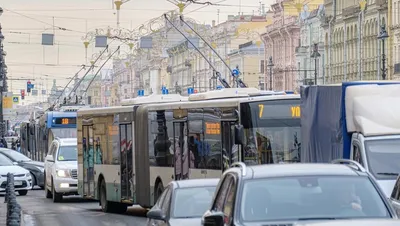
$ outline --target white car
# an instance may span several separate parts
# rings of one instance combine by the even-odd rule
[[[74,195],[78,195],[77,156],[77,138],[56,138],[52,143],[49,149],[49,153],[47,155],[45,159],[45,170],[44,174],[45,188],[44,187],[46,198],[52,198],[54,202],[59,202],[63,200],[63,196]]]
[[[5,156],[0,154],[0,193],[4,193],[6,189],[7,183],[7,174],[11,172],[14,176],[14,182],[15,192],[16,190],[19,194],[19,195],[23,196],[27,195],[28,191],[28,190],[32,189],[32,180],[31,175],[29,171],[17,165],[13,165],[15,164]]]

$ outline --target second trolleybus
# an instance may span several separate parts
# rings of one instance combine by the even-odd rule
[[[161,103],[147,103],[139,105],[98,109],[82,110],[78,112],[78,143],[79,193],[85,197],[99,200],[104,211],[124,212],[128,205],[137,204],[147,208],[153,206],[167,184],[173,180],[196,178],[218,178],[232,162],[242,161],[248,164],[269,164],[283,162],[295,162],[300,160],[300,95],[262,95],[258,89],[245,88],[247,89],[227,89],[190,95],[188,101]]]

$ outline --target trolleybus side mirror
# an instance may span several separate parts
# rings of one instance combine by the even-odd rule
[[[240,125],[235,125],[235,144],[242,145],[244,144],[244,130],[243,125],[242,125],[238,124]]]
[[[157,208],[155,209],[151,209],[147,214],[147,218],[151,219],[164,221],[166,220],[166,216],[165,215],[162,211],[162,210]]]

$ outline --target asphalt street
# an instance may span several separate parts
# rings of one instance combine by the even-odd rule
[[[27,196],[17,196],[17,199],[25,214],[25,220],[35,226],[90,226],[94,225],[99,226],[125,226],[130,225],[139,226],[146,225],[145,210],[139,207],[132,207],[128,209],[127,213],[123,214],[113,214],[103,213],[100,208],[98,202],[87,201],[82,199],[79,197],[64,197],[63,203],[53,203],[51,199],[46,199],[43,190],[30,190]]]

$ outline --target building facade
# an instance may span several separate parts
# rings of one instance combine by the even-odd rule
[[[298,20],[298,16],[285,15],[284,8],[284,0],[279,0],[271,6],[273,17],[273,24],[266,26],[266,32],[261,36],[265,46],[265,59],[272,57],[273,63],[272,87],[267,88],[278,91],[285,90],[295,90],[299,87],[298,80],[298,74],[295,53],[296,47],[299,46],[300,30]],[[270,70],[267,63],[265,65],[265,73]],[[266,76],[268,85],[269,83],[270,76]]]
[[[393,37],[393,59],[392,57],[393,63],[392,61],[393,69],[393,79],[398,80],[400,80],[400,0],[392,0],[392,8],[391,13],[392,21],[392,25],[391,29]]]
[[[376,0],[364,2],[343,0],[325,0],[324,4],[326,12],[326,18],[322,25],[325,31],[325,81],[328,83],[336,83],[344,81],[365,80],[372,80],[381,79],[381,73],[382,61],[381,57],[382,51],[381,41],[377,38],[379,34],[381,25],[385,25],[388,30],[386,16],[388,3],[384,0]],[[385,51],[387,55],[391,54],[387,51],[388,42],[386,39]],[[387,74],[391,74],[390,69]],[[390,64],[385,66],[392,66]]]
[[[314,10],[310,12],[302,12],[299,19],[300,27],[300,43],[295,52],[297,64],[298,74],[298,85],[324,84],[324,62],[324,30],[321,26],[321,22],[325,21],[325,11],[322,4],[319,8]],[[314,51],[314,47],[318,54],[313,56]]]
[[[234,68],[238,67],[241,73],[240,76],[243,81],[248,87],[252,87],[262,89],[264,89],[264,67],[265,63],[264,56],[264,46],[258,42],[251,41],[241,44],[237,50],[233,50],[228,54],[229,58],[230,67]]]

